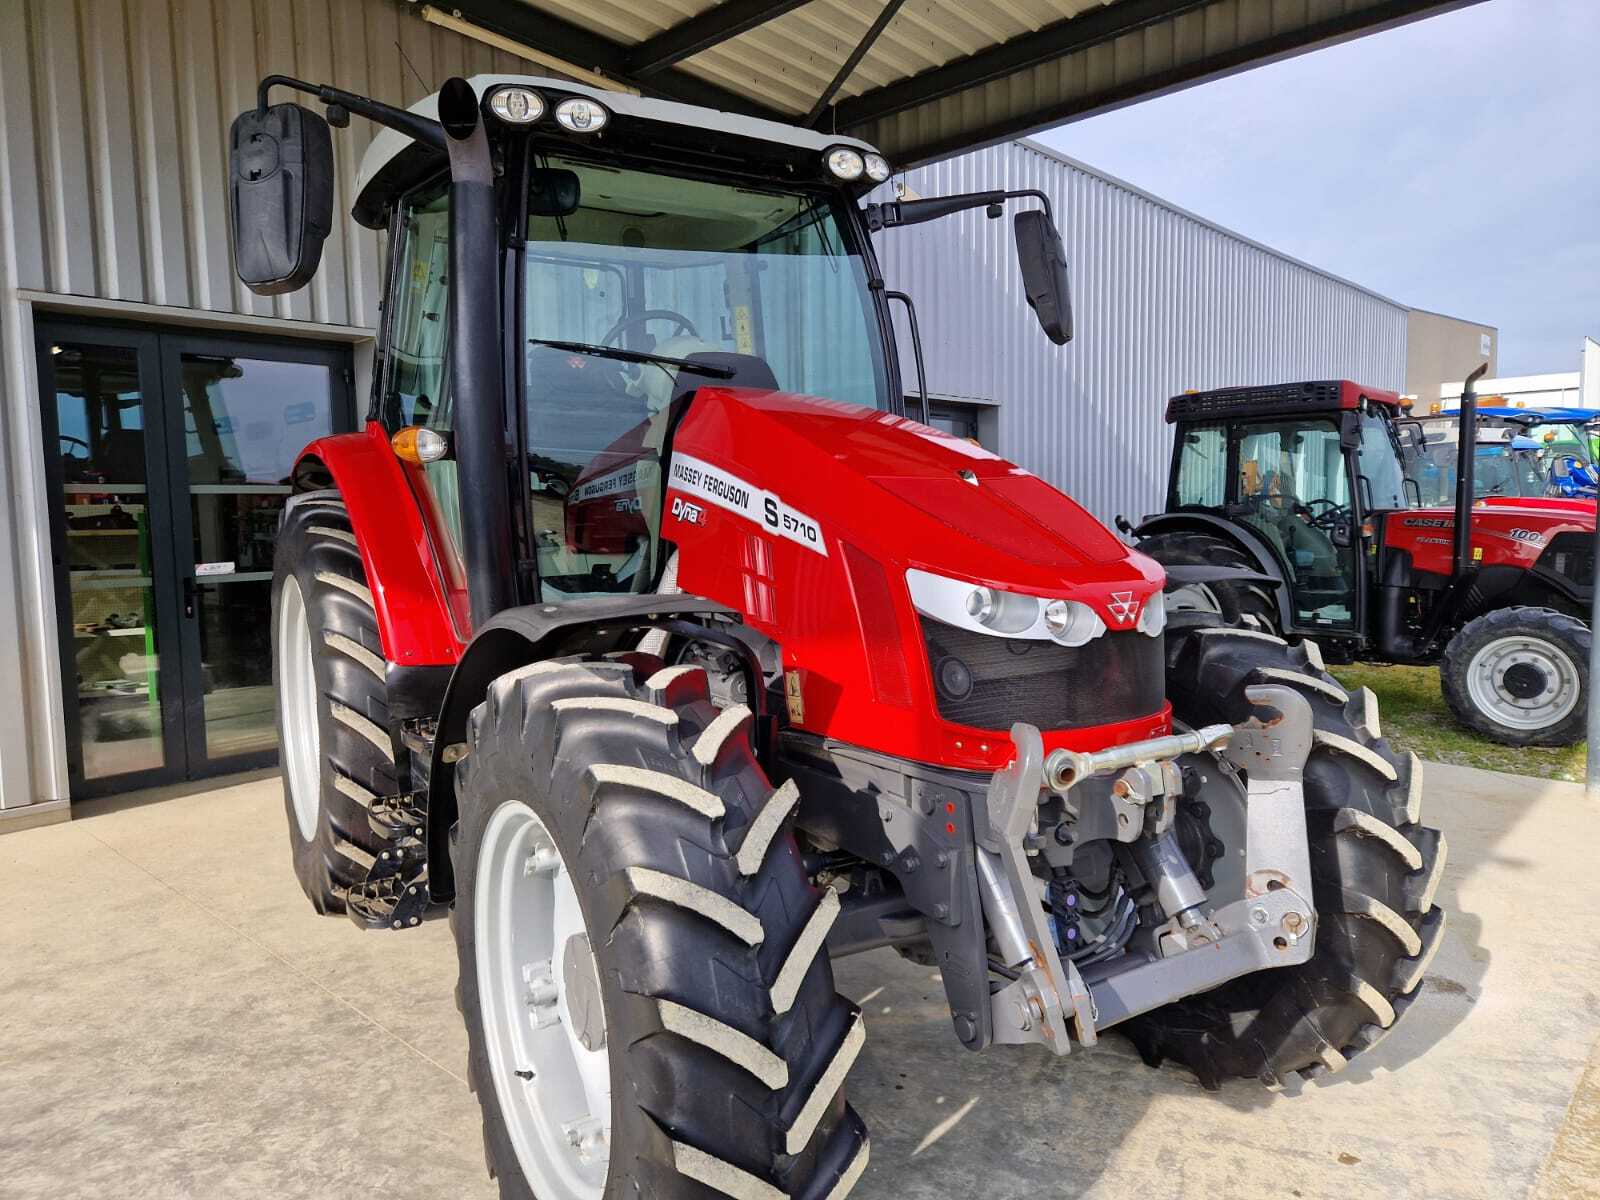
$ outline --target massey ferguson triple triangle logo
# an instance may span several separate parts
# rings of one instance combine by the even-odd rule
[[[1140,606],[1132,592],[1117,592],[1111,594],[1111,599],[1107,606],[1109,611],[1119,624],[1130,624],[1135,617]]]

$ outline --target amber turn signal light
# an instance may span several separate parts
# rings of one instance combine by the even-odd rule
[[[395,432],[391,439],[392,449],[401,460],[422,466],[443,459],[450,454],[450,444],[447,436],[439,431],[419,426],[407,426]]]

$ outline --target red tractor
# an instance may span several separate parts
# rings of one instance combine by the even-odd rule
[[[1128,530],[1169,573],[1168,607],[1210,613],[1231,626],[1289,637],[1314,637],[1328,660],[1439,664],[1444,698],[1463,725],[1511,745],[1569,745],[1583,738],[1586,722],[1596,503],[1592,500],[1505,495],[1477,476],[1486,467],[1472,438],[1457,439],[1453,507],[1425,507],[1417,467],[1426,467],[1419,423],[1402,419],[1398,395],[1343,380],[1221,389],[1174,396],[1166,408],[1176,436],[1166,512]],[[1191,580],[1186,574],[1203,564],[1208,571],[1223,563],[1241,572],[1235,581]],[[1469,379],[1462,402],[1461,428],[1476,428],[1476,405]]]
[[[239,276],[266,294],[306,284],[331,221],[331,139],[323,116],[268,96],[274,86],[316,95],[336,125],[356,114],[382,125],[361,166],[354,216],[388,233],[392,261],[367,428],[306,447],[277,545],[272,619],[289,841],[298,878],[315,907],[381,929],[416,926],[430,904],[451,904],[471,1081],[483,1109],[489,1165],[505,1197],[843,1197],[867,1166],[867,1131],[843,1092],[866,1035],[860,1010],[835,991],[831,958],[884,946],[941,971],[956,1040],[970,1049],[1033,1042],[1063,1055],[1116,1029],[1206,1081],[1330,1072],[1383,1035],[1410,1002],[1441,938],[1442,835],[1420,823],[1420,768],[1389,751],[1369,700],[1340,691],[1307,649],[1193,613],[1168,621],[1161,570],[1032,474],[904,416],[893,323],[868,232],[968,208],[1012,205],[1024,286],[1048,336],[1070,336],[1064,257],[1044,196],[1001,192],[865,206],[890,167],[867,145],[824,133],[542,78],[454,79],[409,112],[335,89],[272,76],[233,128],[233,215]]]

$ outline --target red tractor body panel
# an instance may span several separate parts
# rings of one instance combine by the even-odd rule
[[[1596,504],[1591,500],[1492,498],[1474,505],[1472,516],[1472,559],[1474,566],[1508,566],[1531,570],[1554,535],[1567,532],[1594,532]],[[1395,512],[1387,518],[1385,539],[1389,548],[1410,553],[1414,570],[1445,576],[1453,574],[1452,551],[1455,515],[1450,507]]]
[[[1010,591],[1085,602],[1097,611],[1112,636],[1132,636],[1139,610],[1163,586],[1164,574],[1153,561],[1130,550],[1080,506],[1026,471],[975,446],[909,420],[859,406],[780,393],[704,387],[675,434],[661,532],[680,548],[678,583],[686,591],[728,604],[783,647],[793,726],[901,758],[980,770],[1002,767],[1015,753],[1004,731],[985,731],[941,720],[919,623],[905,579],[908,568]],[[1144,717],[1065,731],[1044,731],[1046,747],[1093,748],[1168,732],[1169,711],[1164,703]],[[1095,686],[1095,680],[1061,680],[1061,687]]]
[[[381,424],[370,421],[364,431],[319,439],[305,448],[300,457],[318,459],[332,475],[348,511],[374,604],[384,654],[388,661],[402,666],[449,665],[457,661],[466,645],[465,588],[453,555],[434,551],[446,535],[435,517],[430,521],[416,499],[427,489],[412,489],[405,472],[417,469],[399,461]]]

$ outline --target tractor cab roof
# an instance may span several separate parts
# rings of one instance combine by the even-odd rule
[[[528,127],[509,127],[487,117],[490,135],[508,128],[526,128],[548,139],[552,151],[567,148],[577,152],[637,153],[690,170],[760,172],[786,184],[808,180],[837,184],[823,165],[825,152],[840,145],[875,154],[874,148],[861,140],[704,107],[602,89],[555,78],[518,75],[476,75],[467,80],[480,98],[499,87],[514,85],[537,90],[546,100],[545,115]],[[358,172],[353,216],[365,226],[381,229],[393,197],[445,166],[445,153],[385,127],[376,133],[362,158]],[[602,132],[570,133],[552,118],[556,104],[573,95],[597,100],[611,115]],[[411,106],[410,111],[429,118],[437,118],[438,92]],[[863,176],[854,186],[863,193],[878,185]]]
[[[1224,388],[1187,392],[1170,398],[1165,419],[1170,423],[1239,418],[1304,415],[1358,409],[1365,401],[1385,405],[1394,416],[1400,413],[1401,399],[1397,393],[1368,387],[1344,380],[1331,380]]]
[[[1559,407],[1532,409],[1503,406],[1489,406],[1479,405],[1476,412],[1480,420],[1493,420],[1526,427],[1541,425],[1572,424],[1585,424],[1600,420],[1600,411],[1573,407]],[[1430,415],[1427,420],[1459,420],[1460,414],[1459,408]]]

